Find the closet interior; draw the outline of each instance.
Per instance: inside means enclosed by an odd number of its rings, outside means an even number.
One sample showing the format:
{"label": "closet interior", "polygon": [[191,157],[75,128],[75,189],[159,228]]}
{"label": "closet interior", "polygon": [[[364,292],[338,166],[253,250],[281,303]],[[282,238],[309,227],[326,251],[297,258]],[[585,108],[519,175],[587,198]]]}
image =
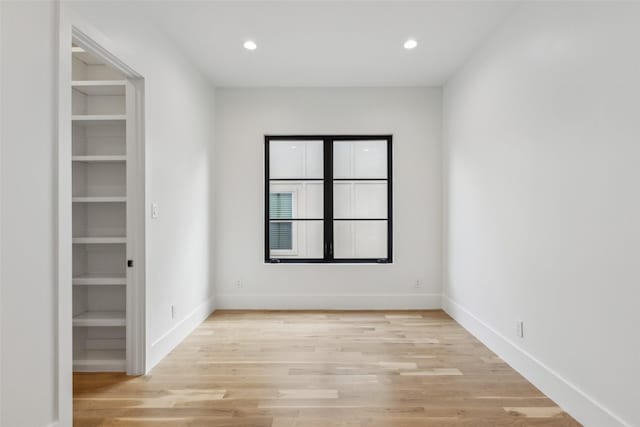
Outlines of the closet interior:
{"label": "closet interior", "polygon": [[127,164],[130,160],[131,143],[128,139],[128,125],[132,118],[132,97],[136,95],[131,84],[123,74],[98,59],[79,46],[72,45],[72,166],[73,278],[73,371],[127,371],[128,348],[127,294],[131,279],[127,271],[131,224],[127,197],[129,180]]}

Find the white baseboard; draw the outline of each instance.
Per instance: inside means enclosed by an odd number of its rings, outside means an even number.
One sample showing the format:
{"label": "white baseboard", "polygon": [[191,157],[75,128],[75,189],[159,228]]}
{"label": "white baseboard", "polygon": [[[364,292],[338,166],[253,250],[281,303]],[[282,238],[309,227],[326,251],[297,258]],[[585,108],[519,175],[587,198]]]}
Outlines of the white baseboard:
{"label": "white baseboard", "polygon": [[216,295],[216,308],[221,309],[263,309],[284,310],[317,309],[340,310],[362,310],[389,309],[393,310],[412,309],[441,309],[441,294],[421,294],[378,294],[320,295],[286,294],[269,295],[259,294],[222,294]]}
{"label": "white baseboard", "polygon": [[193,310],[183,319],[166,332],[161,337],[151,344],[150,353],[147,358],[147,371],[149,371],[159,362],[211,314],[215,310],[214,302],[214,298],[210,297]]}
{"label": "white baseboard", "polygon": [[443,294],[442,299],[442,309],[462,326],[533,384],[581,423],[587,427],[631,427],[631,425],[614,414],[587,394],[565,379],[552,369],[544,364],[466,309]]}

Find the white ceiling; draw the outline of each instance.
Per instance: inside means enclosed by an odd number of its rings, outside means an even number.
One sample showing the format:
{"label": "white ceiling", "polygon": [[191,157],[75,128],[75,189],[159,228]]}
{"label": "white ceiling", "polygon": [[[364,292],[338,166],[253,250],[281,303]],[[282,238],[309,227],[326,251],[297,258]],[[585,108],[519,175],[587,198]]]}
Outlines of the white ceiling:
{"label": "white ceiling", "polygon": [[[146,20],[152,20],[210,77],[216,86],[393,86],[440,85],[455,71],[507,16],[518,3],[514,1],[329,1],[183,1],[145,2],[141,12]],[[403,48],[404,41],[410,37],[418,40],[419,46],[410,52]],[[241,47],[248,38],[258,43],[258,49],[251,52]]]}

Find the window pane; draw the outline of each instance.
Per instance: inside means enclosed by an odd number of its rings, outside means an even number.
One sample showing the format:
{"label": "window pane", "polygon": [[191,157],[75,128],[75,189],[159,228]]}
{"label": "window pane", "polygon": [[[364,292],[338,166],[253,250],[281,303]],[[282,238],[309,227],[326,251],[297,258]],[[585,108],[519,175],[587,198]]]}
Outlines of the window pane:
{"label": "window pane", "polygon": [[270,184],[270,219],[302,218],[323,219],[323,181],[272,181]]}
{"label": "window pane", "polygon": [[270,192],[270,215],[272,219],[292,218],[293,202],[293,193],[289,192]]}
{"label": "window pane", "polygon": [[333,147],[334,165],[334,178],[387,178],[387,144],[386,140],[374,140],[370,141],[335,141]]}
{"label": "window pane", "polygon": [[315,259],[324,257],[324,230],[323,221],[270,221],[269,226],[269,245],[271,258],[288,259],[304,258]]}
{"label": "window pane", "polygon": [[271,179],[286,178],[323,178],[323,141],[275,141],[271,140],[269,144],[269,170]]}
{"label": "window pane", "polygon": [[336,181],[334,184],[334,218],[387,218],[387,182],[383,181]]}
{"label": "window pane", "polygon": [[368,258],[379,259],[387,257],[387,221],[334,221],[334,257],[338,259],[351,258]]}
{"label": "window pane", "polygon": [[293,250],[292,239],[292,222],[276,222],[270,224],[270,249],[283,250]]}

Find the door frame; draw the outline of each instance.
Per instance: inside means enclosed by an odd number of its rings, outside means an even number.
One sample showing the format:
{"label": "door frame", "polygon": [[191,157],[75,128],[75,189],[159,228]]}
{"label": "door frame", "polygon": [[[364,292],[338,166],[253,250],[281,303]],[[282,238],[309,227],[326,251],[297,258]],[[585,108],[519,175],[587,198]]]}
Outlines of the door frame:
{"label": "door frame", "polygon": [[128,256],[136,261],[127,284],[127,375],[141,375],[147,373],[146,358],[148,346],[146,330],[146,234],[145,109],[145,82],[143,76],[113,54],[112,42],[99,31],[76,14],[65,3],[59,2],[58,70],[58,91],[57,194],[57,325],[57,387],[58,427],[72,426],[73,421],[72,398],[73,354],[72,297],[73,293],[72,276],[72,125],[71,117],[72,107],[72,53],[71,46],[73,42],[125,75],[130,84],[126,95],[134,94],[132,104],[127,96],[127,108],[133,107],[135,112],[127,114],[127,145],[135,144],[134,150],[127,150],[128,155],[127,174],[134,173],[133,185],[127,184],[127,211],[132,213],[134,234],[127,236]]}

